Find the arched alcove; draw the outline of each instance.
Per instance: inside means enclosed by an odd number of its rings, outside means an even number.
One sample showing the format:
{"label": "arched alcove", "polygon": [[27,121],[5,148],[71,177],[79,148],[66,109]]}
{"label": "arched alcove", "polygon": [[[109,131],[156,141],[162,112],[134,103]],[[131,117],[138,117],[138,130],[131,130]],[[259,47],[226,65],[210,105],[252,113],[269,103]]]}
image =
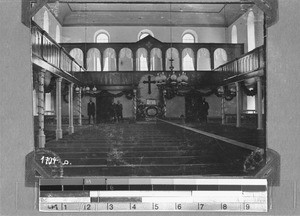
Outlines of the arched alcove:
{"label": "arched alcove", "polygon": [[247,37],[248,47],[248,51],[250,51],[254,49],[255,49],[255,19],[254,13],[251,10],[248,15],[247,22]]}
{"label": "arched alcove", "polygon": [[193,50],[189,48],[185,48],[182,52],[182,68],[184,71],[195,70],[194,63],[194,54]]}
{"label": "arched alcove", "polygon": [[78,64],[83,65],[83,54],[82,50],[78,48],[75,48],[71,50],[69,54],[73,57]]}
{"label": "arched alcove", "polygon": [[92,48],[88,50],[87,55],[87,71],[101,71],[101,55],[99,50],[95,48]]}
{"label": "arched alcove", "polygon": [[211,70],[211,63],[210,54],[209,50],[205,48],[202,48],[198,50],[197,55],[197,70]]}
{"label": "arched alcove", "polygon": [[225,50],[221,48],[219,48],[215,50],[214,55],[214,68],[216,68],[220,66],[221,65],[225,64],[227,61],[227,54]]}
{"label": "arched alcove", "polygon": [[154,48],[151,50],[150,57],[150,70],[153,71],[159,71],[163,70],[162,67],[162,51],[158,48]]}
{"label": "arched alcove", "polygon": [[131,49],[127,48],[123,48],[120,50],[119,57],[119,71],[132,71],[133,69],[133,57]]}

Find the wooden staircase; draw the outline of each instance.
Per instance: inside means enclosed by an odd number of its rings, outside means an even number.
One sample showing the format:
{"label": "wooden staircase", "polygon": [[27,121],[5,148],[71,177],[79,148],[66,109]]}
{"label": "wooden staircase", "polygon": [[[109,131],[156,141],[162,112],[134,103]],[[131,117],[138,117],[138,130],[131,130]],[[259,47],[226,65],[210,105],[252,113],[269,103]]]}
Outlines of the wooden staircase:
{"label": "wooden staircase", "polygon": [[62,160],[67,162],[63,167],[63,177],[84,176],[178,176],[197,175],[240,176],[251,175],[254,173],[244,172],[243,165],[245,159],[251,154],[251,150],[238,147],[222,141],[215,139],[190,131],[184,129],[157,123],[137,124],[122,123],[120,124],[104,124],[94,125],[81,130],[58,141],[51,141],[46,144],[46,149],[55,152]]}

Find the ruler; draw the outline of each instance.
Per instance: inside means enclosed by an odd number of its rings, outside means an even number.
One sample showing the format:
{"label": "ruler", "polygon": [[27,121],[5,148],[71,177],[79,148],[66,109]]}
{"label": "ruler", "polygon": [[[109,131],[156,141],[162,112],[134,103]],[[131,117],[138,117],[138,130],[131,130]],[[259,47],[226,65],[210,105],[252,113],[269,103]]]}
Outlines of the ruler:
{"label": "ruler", "polygon": [[90,178],[84,179],[40,179],[39,190],[39,211],[44,212],[120,212],[145,211],[149,212],[154,211],[172,211],[235,212],[268,212],[268,204],[267,179],[197,179],[139,178],[118,179],[116,178],[109,179],[105,178]]}

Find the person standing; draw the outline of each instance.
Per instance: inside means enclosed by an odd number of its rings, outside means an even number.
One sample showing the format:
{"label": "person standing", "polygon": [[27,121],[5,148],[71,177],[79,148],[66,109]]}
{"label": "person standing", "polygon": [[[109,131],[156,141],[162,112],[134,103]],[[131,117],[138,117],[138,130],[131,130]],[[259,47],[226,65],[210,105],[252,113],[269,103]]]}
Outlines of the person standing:
{"label": "person standing", "polygon": [[119,102],[121,101],[117,101],[116,109],[117,119],[119,123],[121,119],[123,122],[123,112],[122,114],[123,110],[123,107],[121,103]]}
{"label": "person standing", "polygon": [[203,118],[204,122],[208,123],[207,122],[208,111],[209,109],[209,105],[206,101],[204,97],[202,102],[203,114]]}
{"label": "person standing", "polygon": [[90,125],[91,116],[93,119],[93,123],[95,123],[95,104],[92,100],[91,98],[88,104],[88,108],[87,108],[89,119],[89,123]]}

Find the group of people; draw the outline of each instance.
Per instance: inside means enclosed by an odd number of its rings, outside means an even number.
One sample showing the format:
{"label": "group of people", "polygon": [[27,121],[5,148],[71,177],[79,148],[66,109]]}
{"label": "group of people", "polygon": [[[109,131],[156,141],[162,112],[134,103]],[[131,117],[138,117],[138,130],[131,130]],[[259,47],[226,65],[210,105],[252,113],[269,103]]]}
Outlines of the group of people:
{"label": "group of people", "polygon": [[123,121],[123,107],[121,103],[119,102],[121,101],[117,101],[117,103],[113,102],[111,105],[110,110],[110,119],[114,120],[112,121],[114,122],[118,122]]}
{"label": "group of people", "polygon": [[[118,122],[123,121],[123,107],[119,100],[117,103],[114,103],[114,102],[110,105],[108,115],[109,119],[113,121],[114,122]],[[91,98],[87,106],[87,113],[89,118],[88,119],[90,125],[91,123],[91,118],[93,119],[93,123],[95,123],[95,103],[94,103]]]}

